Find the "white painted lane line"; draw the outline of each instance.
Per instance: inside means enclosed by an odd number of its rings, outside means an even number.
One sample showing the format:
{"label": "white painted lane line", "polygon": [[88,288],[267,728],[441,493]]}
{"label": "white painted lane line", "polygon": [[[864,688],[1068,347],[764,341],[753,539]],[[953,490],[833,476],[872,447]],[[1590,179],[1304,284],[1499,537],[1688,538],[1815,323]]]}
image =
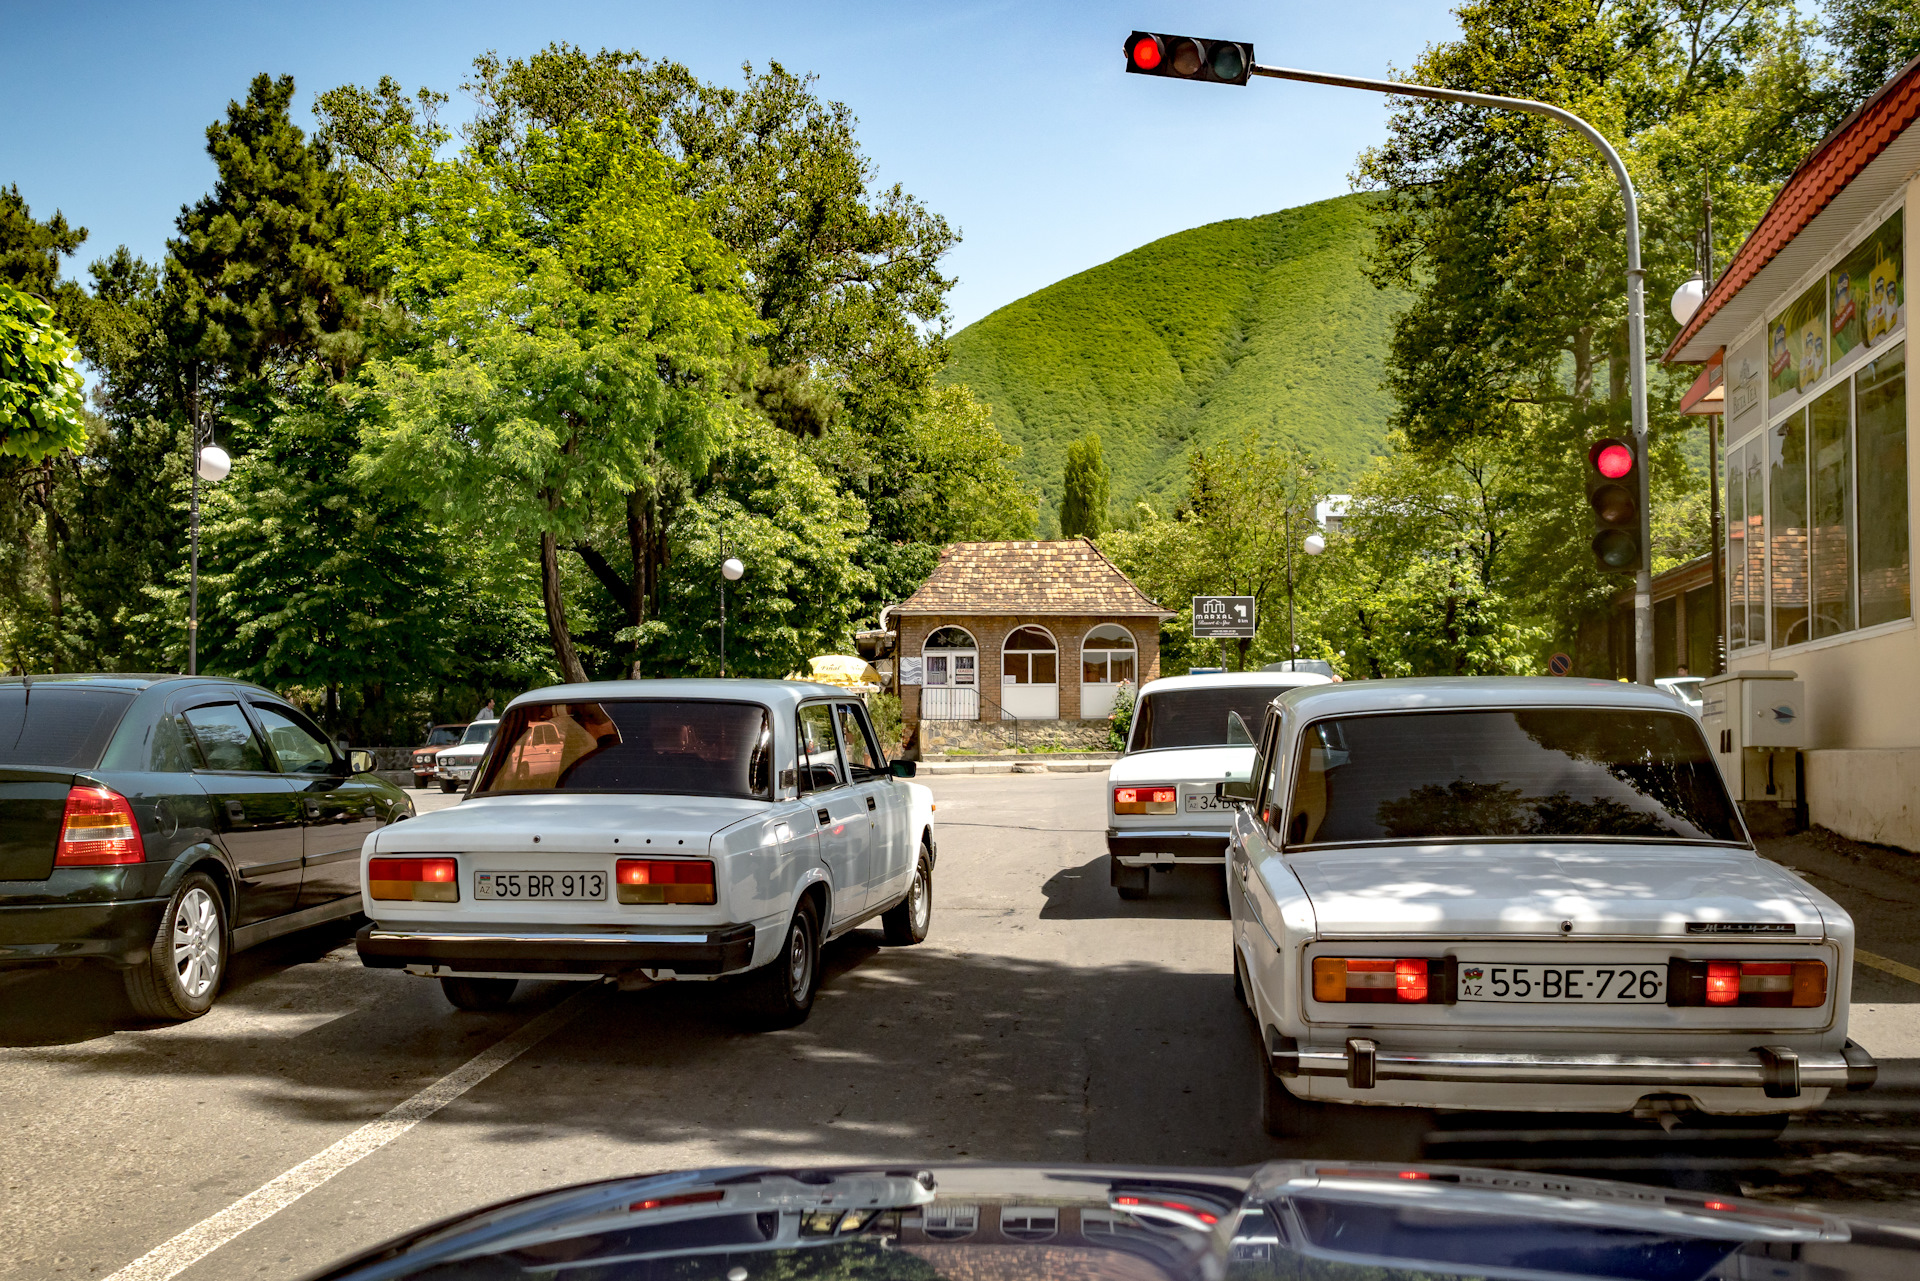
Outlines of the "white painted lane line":
{"label": "white painted lane line", "polygon": [[1858,963],[1915,983],[1920,983],[1920,969],[1879,955],[1855,948],[1855,959]]}
{"label": "white painted lane line", "polygon": [[167,1281],[373,1152],[396,1139],[473,1088],[584,1011],[599,989],[595,987],[570,997],[359,1129],[112,1274],[106,1281]]}

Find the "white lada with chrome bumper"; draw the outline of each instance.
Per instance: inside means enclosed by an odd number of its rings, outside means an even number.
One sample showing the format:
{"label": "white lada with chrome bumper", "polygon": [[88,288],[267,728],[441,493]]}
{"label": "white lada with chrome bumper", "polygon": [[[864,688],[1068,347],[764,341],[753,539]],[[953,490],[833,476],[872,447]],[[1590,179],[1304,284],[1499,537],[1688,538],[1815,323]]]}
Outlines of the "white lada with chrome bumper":
{"label": "white lada with chrome bumper", "polygon": [[1832,1088],[1865,1089],[1876,1076],[1872,1057],[1846,1037],[1854,926],[1841,906],[1755,851],[1693,719],[1663,692],[1607,682],[1522,678],[1366,682],[1290,692],[1273,705],[1250,784],[1221,786],[1238,804],[1228,862],[1236,981],[1264,1036],[1264,1123],[1274,1135],[1310,1129],[1317,1102],[1507,1111],[1629,1112],[1669,1119],[1691,1112],[1769,1116],[1817,1108]]}
{"label": "white lada with chrome bumper", "polygon": [[799,682],[657,680],[563,686],[531,692],[509,704],[465,802],[373,835],[362,851],[363,909],[372,922],[356,938],[363,963],[440,978],[451,1001],[464,1008],[497,1008],[522,977],[679,981],[744,975],[744,996],[773,1024],[797,1022],[812,1006],[822,942],[879,916],[889,943],[917,944],[930,928],[935,847],[930,792],[909,779],[913,764],[884,759],[861,700],[833,687]]}
{"label": "white lada with chrome bumper", "polygon": [[1180,864],[1222,865],[1235,808],[1216,794],[1218,782],[1249,779],[1254,757],[1254,742],[1269,701],[1292,688],[1331,683],[1318,673],[1249,672],[1162,678],[1142,685],[1130,729],[1127,751],[1109,769],[1106,795],[1110,882],[1123,899],[1145,898],[1152,868],[1168,871]]}

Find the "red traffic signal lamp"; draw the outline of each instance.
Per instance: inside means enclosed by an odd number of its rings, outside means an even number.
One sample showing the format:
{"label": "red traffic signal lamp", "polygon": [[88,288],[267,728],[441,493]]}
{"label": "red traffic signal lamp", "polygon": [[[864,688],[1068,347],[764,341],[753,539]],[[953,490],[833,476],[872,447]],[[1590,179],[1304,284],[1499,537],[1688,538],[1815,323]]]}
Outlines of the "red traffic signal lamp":
{"label": "red traffic signal lamp", "polygon": [[1638,459],[1632,444],[1617,438],[1603,438],[1590,445],[1585,492],[1598,529],[1591,543],[1597,568],[1604,573],[1636,573],[1642,562]]}
{"label": "red traffic signal lamp", "polygon": [[1254,53],[1251,43],[1197,38],[1170,34],[1134,31],[1126,41],[1127,72],[1225,84],[1246,85],[1252,72]]}

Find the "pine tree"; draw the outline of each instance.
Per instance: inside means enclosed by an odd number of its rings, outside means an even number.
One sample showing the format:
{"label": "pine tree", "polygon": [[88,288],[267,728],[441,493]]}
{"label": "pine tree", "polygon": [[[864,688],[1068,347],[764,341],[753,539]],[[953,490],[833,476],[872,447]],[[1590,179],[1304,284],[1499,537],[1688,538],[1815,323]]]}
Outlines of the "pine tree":
{"label": "pine tree", "polygon": [[1098,435],[1091,433],[1069,446],[1064,472],[1059,528],[1063,537],[1097,537],[1109,529],[1110,473],[1104,460]]}

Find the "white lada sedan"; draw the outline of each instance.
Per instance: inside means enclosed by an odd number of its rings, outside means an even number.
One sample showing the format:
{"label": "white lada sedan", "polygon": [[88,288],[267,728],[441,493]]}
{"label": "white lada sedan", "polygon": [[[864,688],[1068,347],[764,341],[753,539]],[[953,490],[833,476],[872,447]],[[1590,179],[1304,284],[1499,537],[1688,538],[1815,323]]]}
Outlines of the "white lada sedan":
{"label": "white lada sedan", "polygon": [[1604,681],[1495,678],[1373,681],[1284,694],[1265,723],[1252,782],[1221,788],[1239,802],[1229,861],[1236,981],[1265,1038],[1264,1122],[1274,1135],[1309,1132],[1321,1101],[1456,1109],[1635,1113],[1675,1124],[1689,1113],[1757,1115],[1768,1128],[1823,1102],[1831,1088],[1866,1089],[1877,1071],[1870,1056],[1846,1037],[1854,926],[1840,905],[1755,851],[1694,719],[1662,691]]}
{"label": "white lada sedan", "polygon": [[834,687],[799,682],[654,680],[568,685],[525,693],[507,707],[466,800],[457,806],[375,832],[362,851],[363,909],[372,922],[356,938],[363,963],[439,978],[450,1001],[464,1009],[498,1008],[522,978],[654,981],[741,977],[742,994],[767,1024],[786,1025],[805,1019],[815,996],[821,943],[879,916],[889,944],[917,944],[929,931],[935,849],[930,791],[912,782],[913,763],[883,757],[861,701]]}
{"label": "white lada sedan", "polygon": [[1110,766],[1106,796],[1110,882],[1124,900],[1145,898],[1152,868],[1168,871],[1180,864],[1222,865],[1235,808],[1215,794],[1221,781],[1249,779],[1255,751],[1254,740],[1270,700],[1292,688],[1330,684],[1330,678],[1316,673],[1245,672],[1168,677],[1141,686],[1125,754]]}

